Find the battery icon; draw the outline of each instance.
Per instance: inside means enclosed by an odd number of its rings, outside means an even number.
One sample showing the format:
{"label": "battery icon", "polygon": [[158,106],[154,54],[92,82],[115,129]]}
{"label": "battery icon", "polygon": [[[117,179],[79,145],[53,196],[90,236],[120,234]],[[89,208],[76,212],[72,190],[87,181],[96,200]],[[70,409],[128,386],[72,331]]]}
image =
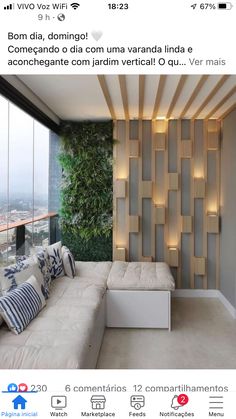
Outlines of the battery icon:
{"label": "battery icon", "polygon": [[228,2],[224,3],[218,3],[218,9],[231,10],[233,6],[232,3]]}

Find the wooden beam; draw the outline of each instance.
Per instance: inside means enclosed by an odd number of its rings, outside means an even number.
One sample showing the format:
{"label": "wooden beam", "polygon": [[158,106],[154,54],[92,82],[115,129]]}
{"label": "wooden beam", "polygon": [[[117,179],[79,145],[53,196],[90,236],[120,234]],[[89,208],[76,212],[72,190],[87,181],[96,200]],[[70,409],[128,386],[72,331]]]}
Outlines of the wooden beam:
{"label": "wooden beam", "polygon": [[130,120],[129,113],[128,98],[126,82],[126,76],[124,75],[119,75],[119,81],[121,94],[122,98],[123,106],[124,110],[125,118],[128,122],[129,118]]}
{"label": "wooden beam", "polygon": [[236,109],[236,102],[232,105],[221,115],[220,116],[218,119],[224,119],[227,115],[228,117],[228,114],[232,112],[232,111]]}
{"label": "wooden beam", "polygon": [[170,118],[175,105],[179,97],[186,82],[188,76],[186,75],[182,75],[178,83],[175,93],[173,97],[167,113],[167,119]]}
{"label": "wooden beam", "polygon": [[129,166],[130,168],[129,161],[129,148],[130,128],[130,121],[126,119],[125,126],[125,152],[126,170],[128,175],[127,188],[127,192],[125,200],[125,222],[126,220],[125,227],[125,233],[126,253],[126,260],[129,261],[130,255],[130,250],[129,229],[129,205],[130,199],[129,201],[130,191],[130,179]]}
{"label": "wooden beam", "polygon": [[192,118],[195,119],[198,117],[201,112],[211,100],[224,84],[227,80],[229,77],[229,75],[225,75],[223,76],[222,76],[218,83],[216,85],[203,102],[195,113]]}
{"label": "wooden beam", "polygon": [[[209,164],[208,157],[207,143],[208,129],[208,125],[207,121],[204,121],[204,131],[203,152],[204,169],[205,187],[205,197],[203,200],[203,235],[202,239],[203,239],[202,245],[203,255],[206,262],[208,259],[208,244],[207,223],[207,208],[209,197],[209,192],[208,183],[209,179],[208,178],[208,162]],[[208,287],[208,266],[206,263],[205,271],[202,278],[203,281],[202,286],[203,284],[203,289],[207,289]]]}
{"label": "wooden beam", "polygon": [[194,101],[205,83],[209,77],[208,75],[202,75],[194,90],[186,104],[182,112],[181,113],[179,118],[182,119],[186,114],[188,110]]}
{"label": "wooden beam", "polygon": [[[113,151],[113,162],[114,160],[113,169],[113,235],[112,233],[113,239],[113,253],[112,260],[115,260],[117,256],[117,251],[116,247],[117,241],[117,232],[118,216],[117,199],[116,195],[114,192],[116,187],[117,175],[117,168],[118,142],[114,144]],[[113,126],[113,138],[117,139],[118,137],[118,131],[117,122],[115,119]]]}
{"label": "wooden beam", "polygon": [[144,103],[145,84],[145,75],[140,75],[139,78],[139,113],[138,117],[139,119],[143,119]]}
{"label": "wooden beam", "polygon": [[212,118],[210,117],[215,114],[216,111],[236,93],[236,86],[234,86],[222,99],[212,110],[206,117],[206,119]]}
{"label": "wooden beam", "polygon": [[142,224],[143,226],[142,219],[143,204],[142,193],[143,165],[142,166],[143,152],[143,146],[142,148],[143,140],[143,120],[138,120],[138,137],[140,144],[140,156],[138,160],[138,213],[140,221],[140,226],[138,236],[138,260],[141,261],[142,259],[143,246],[142,243]]}
{"label": "wooden beam", "polygon": [[104,75],[97,75],[98,80],[100,84],[106,102],[110,113],[113,120],[116,120],[116,116],[113,105],[112,101],[107,84]]}
{"label": "wooden beam", "polygon": [[[219,147],[216,151],[216,184],[217,202],[217,206],[218,214],[220,213],[221,199],[221,169],[221,152]],[[216,237],[216,289],[220,289],[220,236],[219,233]],[[217,124],[218,138],[218,140],[220,140],[221,130],[221,123],[220,120]],[[220,228],[219,224],[217,228]],[[220,216],[219,219],[220,221]]]}
{"label": "wooden beam", "polygon": [[[177,191],[177,227],[178,249],[178,254],[180,255],[178,263],[177,276],[177,287],[180,288],[182,287],[182,264],[181,249],[182,245],[181,224],[181,220],[182,202],[181,195],[182,193],[181,188],[181,184],[180,184]],[[181,160],[181,155],[182,123],[181,119],[180,118],[177,122],[177,164],[178,178],[182,179],[181,178],[182,165]]]}
{"label": "wooden beam", "polygon": [[167,264],[168,263],[169,257],[169,252],[168,248],[169,240],[169,213],[168,209],[169,205],[169,192],[168,185],[169,181],[168,176],[168,166],[169,160],[168,156],[169,152],[169,121],[167,122],[166,131],[166,145],[165,149],[163,153],[164,163],[164,172],[163,177],[164,177],[163,181],[164,185],[164,206],[166,209],[165,214],[164,235],[164,260]]}
{"label": "wooden beam", "polygon": [[159,109],[165,85],[167,77],[166,75],[161,75],[160,78],[157,91],[154,107],[153,112],[152,119],[156,119],[158,114]]}
{"label": "wooden beam", "polygon": [[[190,132],[190,137],[192,144],[192,156],[190,165],[191,165],[190,189],[190,213],[191,217],[193,223],[194,221],[195,209],[194,188],[194,157],[195,149],[194,145],[195,141],[195,121],[191,119]],[[194,222],[192,226],[192,231],[190,239],[190,289],[194,289],[195,285],[194,264],[195,249],[194,230]]]}

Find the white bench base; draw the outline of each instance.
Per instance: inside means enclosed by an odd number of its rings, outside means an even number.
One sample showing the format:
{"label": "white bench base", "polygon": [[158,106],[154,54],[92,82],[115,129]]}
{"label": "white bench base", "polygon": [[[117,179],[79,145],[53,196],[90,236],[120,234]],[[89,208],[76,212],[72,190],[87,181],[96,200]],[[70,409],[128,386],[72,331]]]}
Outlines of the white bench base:
{"label": "white bench base", "polygon": [[107,327],[120,328],[166,328],[171,330],[171,291],[159,291],[129,290],[107,290],[106,301],[107,306],[106,309],[106,323]]}

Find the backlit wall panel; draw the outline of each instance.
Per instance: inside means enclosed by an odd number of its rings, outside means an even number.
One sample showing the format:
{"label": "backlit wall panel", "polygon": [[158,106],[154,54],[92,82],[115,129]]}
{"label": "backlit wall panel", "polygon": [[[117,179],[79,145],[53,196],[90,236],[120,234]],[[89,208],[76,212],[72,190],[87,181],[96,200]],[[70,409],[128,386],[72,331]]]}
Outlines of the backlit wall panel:
{"label": "backlit wall panel", "polygon": [[219,287],[219,249],[220,217],[219,211],[220,147],[220,127],[217,121],[189,120],[169,120],[143,121],[139,120],[125,121],[121,120],[115,122],[114,137],[117,141],[114,150],[114,205],[113,256],[114,260],[147,261],[164,261],[168,263],[176,280],[177,288],[195,288],[214,289]]}

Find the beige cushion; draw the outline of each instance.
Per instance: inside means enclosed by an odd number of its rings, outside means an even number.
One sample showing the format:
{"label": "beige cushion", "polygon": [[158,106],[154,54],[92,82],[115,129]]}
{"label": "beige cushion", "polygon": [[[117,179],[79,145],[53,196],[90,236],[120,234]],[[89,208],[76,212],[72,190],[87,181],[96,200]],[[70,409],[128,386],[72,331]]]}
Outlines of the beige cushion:
{"label": "beige cushion", "polygon": [[175,284],[174,279],[167,264],[160,262],[130,262],[114,261],[108,279],[107,285],[108,289],[149,290],[175,290]]}
{"label": "beige cushion", "polygon": [[92,279],[82,277],[73,279],[66,277],[61,277],[52,282],[50,298],[47,301],[47,305],[20,335],[16,336],[9,332],[4,325],[0,329],[0,369],[20,369],[30,368],[55,369],[82,368],[88,351],[92,333],[98,309],[100,307],[103,296],[106,290],[106,285],[103,280],[98,279],[95,286]]}
{"label": "beige cushion", "polygon": [[102,280],[106,282],[112,266],[112,262],[106,261],[108,262],[75,262],[76,270],[76,275],[79,277],[89,278],[91,279]]}

